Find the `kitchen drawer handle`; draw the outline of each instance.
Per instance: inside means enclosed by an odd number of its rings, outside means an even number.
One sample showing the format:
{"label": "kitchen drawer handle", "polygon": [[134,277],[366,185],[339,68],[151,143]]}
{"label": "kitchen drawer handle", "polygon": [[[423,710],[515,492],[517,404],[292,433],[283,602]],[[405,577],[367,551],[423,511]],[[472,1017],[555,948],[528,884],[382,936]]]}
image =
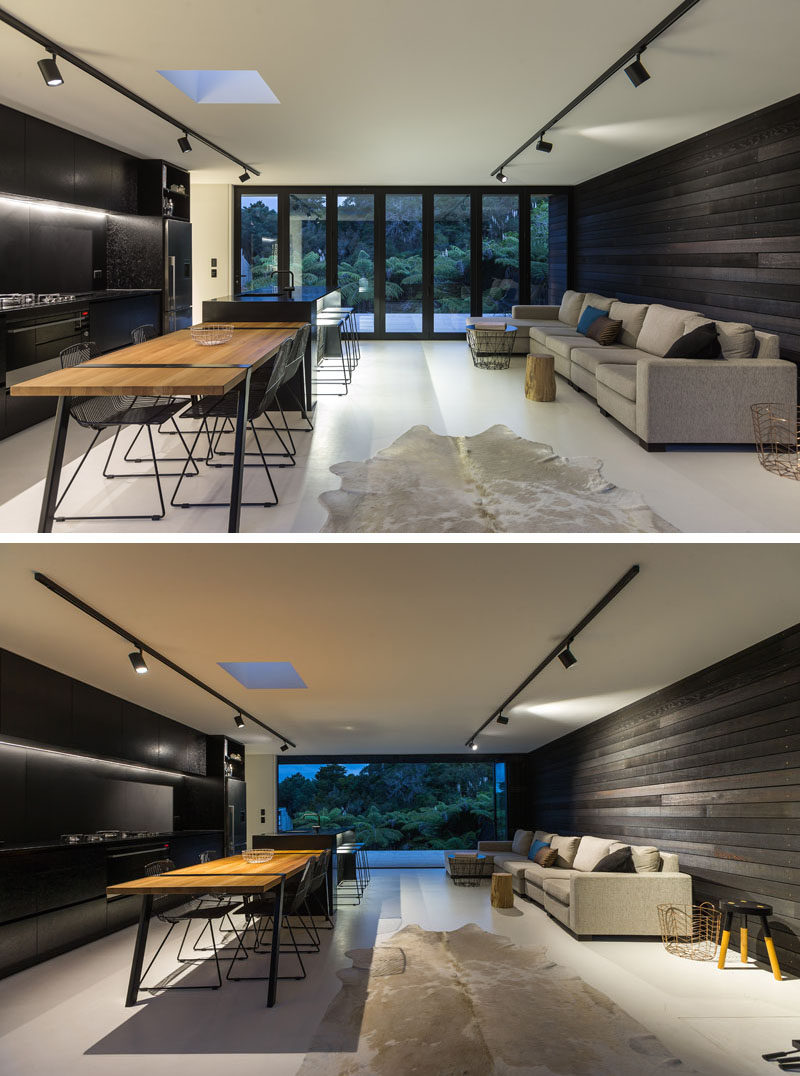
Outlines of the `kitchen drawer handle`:
{"label": "kitchen drawer handle", "polygon": [[12,335],[22,333],[34,331],[38,328],[46,328],[58,325],[73,324],[82,321],[82,316],[77,314],[73,317],[54,321],[42,321],[34,325],[26,327],[8,329],[8,335]]}
{"label": "kitchen drawer handle", "polygon": [[110,854],[107,859],[124,858],[135,856],[139,856],[152,853],[153,852],[163,852],[169,848],[169,844],[159,845],[159,846],[144,848],[133,852],[123,853],[116,853]]}

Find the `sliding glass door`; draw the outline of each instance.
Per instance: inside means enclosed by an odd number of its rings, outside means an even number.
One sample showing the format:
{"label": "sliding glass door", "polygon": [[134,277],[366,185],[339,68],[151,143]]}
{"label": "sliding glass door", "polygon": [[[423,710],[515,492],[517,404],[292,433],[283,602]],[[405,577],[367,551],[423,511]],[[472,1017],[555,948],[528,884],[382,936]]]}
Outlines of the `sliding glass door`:
{"label": "sliding glass door", "polygon": [[278,194],[264,194],[256,196],[242,196],[240,202],[240,237],[237,261],[239,267],[238,290],[245,292],[267,291],[275,286],[270,274],[278,267],[279,242],[278,235]]}
{"label": "sliding glass door", "polygon": [[369,194],[337,195],[337,284],[341,292],[344,305],[355,307],[360,333],[372,333],[374,328],[375,271],[375,195]]}
{"label": "sliding glass door", "polygon": [[483,195],[481,221],[481,311],[483,315],[509,315],[513,305],[520,303],[519,293],[520,275],[520,200],[518,194]]}
{"label": "sliding glass door", "polygon": [[413,194],[387,194],[385,204],[384,268],[385,312],[385,333],[390,334],[421,334],[423,330],[423,195]]}
{"label": "sliding glass door", "polygon": [[433,198],[433,333],[463,333],[467,317],[471,312],[471,194],[434,193]]}
{"label": "sliding glass door", "polygon": [[295,286],[326,286],[327,214],[327,202],[325,194],[291,194],[289,198],[289,269],[293,272]]}

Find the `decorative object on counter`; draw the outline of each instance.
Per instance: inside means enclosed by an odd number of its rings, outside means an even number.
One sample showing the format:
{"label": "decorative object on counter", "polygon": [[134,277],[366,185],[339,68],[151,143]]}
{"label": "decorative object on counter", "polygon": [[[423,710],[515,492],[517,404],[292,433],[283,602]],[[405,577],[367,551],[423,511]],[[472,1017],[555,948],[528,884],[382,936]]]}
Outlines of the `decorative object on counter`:
{"label": "decorative object on counter", "polygon": [[675,528],[644,503],[638,493],[621,489],[604,479],[601,460],[587,457],[564,458],[555,454],[551,446],[521,438],[507,427],[499,424],[473,437],[437,436],[425,425],[415,426],[374,457],[362,462],[343,462],[329,469],[343,480],[339,490],[324,492],[319,499],[330,514],[322,532],[568,532],[591,533],[632,532],[641,533],[676,532]]}
{"label": "decorative object on counter", "polygon": [[246,849],[241,852],[243,858],[249,863],[267,863],[271,861],[275,854],[274,849]]}
{"label": "decorative object on counter", "polygon": [[[506,938],[470,924],[453,931],[429,931],[411,924],[369,948],[346,952],[353,965],[338,972],[343,986],[333,998],[315,1032],[298,1076],[369,1076],[412,1069],[405,1061],[417,1050],[424,1051],[424,1071],[492,1076],[513,1071],[608,1074],[619,1076],[644,1076],[678,1070],[686,1076],[698,1076],[697,1071],[670,1054],[660,1040],[600,991],[583,981],[573,970],[553,961],[544,946],[519,947]],[[432,997],[436,1001],[435,1034],[428,1033],[432,1023]]]}
{"label": "decorative object on counter", "polygon": [[764,469],[779,476],[800,480],[800,408],[776,403],[759,403],[751,405],[751,412],[759,461]]}
{"label": "decorative object on counter", "polygon": [[234,326],[231,324],[215,324],[211,324],[195,325],[190,328],[191,338],[197,343],[203,346],[213,346],[229,342],[232,338],[234,333]]}
{"label": "decorative object on counter", "polygon": [[715,958],[720,937],[721,913],[710,901],[697,905],[658,904],[658,911],[663,944],[668,953],[685,958],[698,961],[711,960]]}

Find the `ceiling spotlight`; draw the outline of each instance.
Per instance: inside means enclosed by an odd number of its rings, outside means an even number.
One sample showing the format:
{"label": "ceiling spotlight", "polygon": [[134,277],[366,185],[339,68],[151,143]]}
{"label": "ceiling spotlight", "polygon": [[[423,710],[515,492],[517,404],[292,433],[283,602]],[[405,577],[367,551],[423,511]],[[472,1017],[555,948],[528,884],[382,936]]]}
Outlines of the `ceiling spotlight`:
{"label": "ceiling spotlight", "polygon": [[245,724],[244,718],[240,712],[234,716],[234,722],[237,728],[240,729],[244,728]]}
{"label": "ceiling spotlight", "polygon": [[566,670],[577,663],[577,659],[572,652],[569,645],[558,655],[558,658]]}
{"label": "ceiling spotlight", "polygon": [[251,177],[248,171],[246,170],[241,174],[239,178],[241,183],[248,182]]}
{"label": "ceiling spotlight", "polygon": [[177,139],[177,143],[182,152],[184,153],[192,150],[192,146],[188,137],[188,133],[184,132],[183,136],[182,136]]}
{"label": "ceiling spotlight", "polygon": [[637,88],[651,77],[649,73],[641,61],[641,52],[629,66],[624,69],[626,74],[632,83]]}
{"label": "ceiling spotlight", "polygon": [[496,176],[497,180],[502,183],[508,183],[508,178],[501,169]]}
{"label": "ceiling spotlight", "polygon": [[534,148],[539,152],[549,153],[553,150],[553,143],[547,141],[540,137]]}
{"label": "ceiling spotlight", "polygon": [[497,723],[504,725],[507,725],[509,722],[509,717],[501,713],[497,718]]}
{"label": "ceiling spotlight", "polygon": [[286,752],[289,748],[287,743],[283,743],[280,748],[281,752]]}
{"label": "ceiling spotlight", "polygon": [[137,674],[142,675],[148,673],[148,667],[141,650],[137,650],[129,654],[129,659],[134,670]]}
{"label": "ceiling spotlight", "polygon": [[474,741],[470,741],[469,746],[471,750],[476,751],[478,750],[478,746]]}
{"label": "ceiling spotlight", "polygon": [[58,86],[63,84],[64,80],[57,65],[55,57],[55,53],[52,53],[51,58],[38,61],[38,67],[45,81],[48,86]]}

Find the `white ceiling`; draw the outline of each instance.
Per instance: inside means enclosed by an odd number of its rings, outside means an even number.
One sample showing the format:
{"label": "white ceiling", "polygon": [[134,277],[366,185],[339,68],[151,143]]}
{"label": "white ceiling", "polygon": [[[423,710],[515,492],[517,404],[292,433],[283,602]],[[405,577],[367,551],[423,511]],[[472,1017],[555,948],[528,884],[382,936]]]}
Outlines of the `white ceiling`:
{"label": "white ceiling", "polygon": [[[508,0],[493,6],[482,0],[341,0],[337,3],[242,0],[226,7],[215,0],[104,0],[9,0],[5,8],[149,100],[261,169],[266,184],[471,184],[488,182],[490,171],[674,8],[678,0]],[[512,183],[573,184],[797,93],[798,0],[704,0],[645,53],[652,79],[636,91],[620,72],[552,132],[556,148],[549,156],[530,150],[507,170]],[[203,148],[181,157],[169,126],[64,63],[65,86],[47,89],[35,66],[43,50],[6,26],[0,26],[0,101],[143,156],[182,161],[200,182],[235,182],[239,169]],[[257,69],[280,99],[280,105],[197,104],[165,81],[157,70],[182,68]]]}
{"label": "white ceiling", "polygon": [[[191,672],[296,741],[300,753],[419,753],[462,751],[467,737],[634,562],[642,572],[578,639],[573,648],[579,663],[567,671],[555,661],[511,708],[509,726],[493,725],[479,741],[484,750],[527,751],[796,623],[800,606],[800,548],[789,544],[538,544],[493,542],[463,544],[268,544],[7,544],[0,547],[0,645],[207,732],[235,732],[230,710],[152,660],[150,675],[138,678],[129,667],[127,644],[35,582],[31,572],[41,570]],[[232,660],[290,660],[308,685],[308,690],[246,691],[215,663]],[[242,738],[257,751],[274,751],[275,741],[249,722]]]}

